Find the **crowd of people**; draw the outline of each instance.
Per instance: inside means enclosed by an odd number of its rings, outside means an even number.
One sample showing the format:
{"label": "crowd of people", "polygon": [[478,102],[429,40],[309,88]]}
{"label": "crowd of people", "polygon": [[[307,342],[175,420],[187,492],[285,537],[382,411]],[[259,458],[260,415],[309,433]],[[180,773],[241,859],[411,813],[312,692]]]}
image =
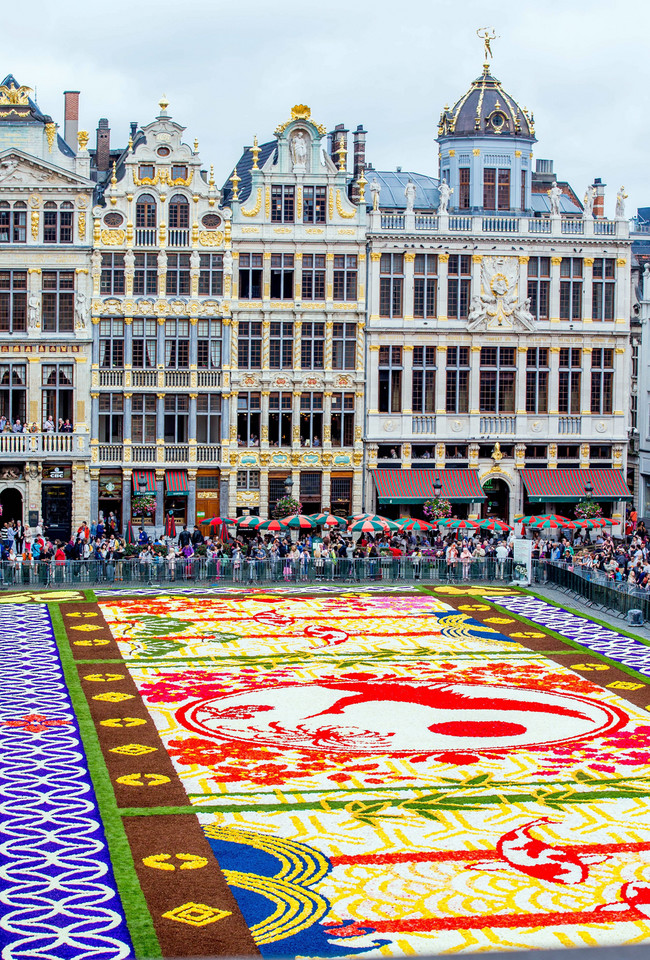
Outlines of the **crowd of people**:
{"label": "crowd of people", "polygon": [[56,424],[52,416],[47,417],[43,424],[42,431],[38,424],[34,421],[30,423],[26,422],[22,422],[20,418],[15,418],[13,421],[5,415],[3,413],[0,417],[0,433],[10,433],[14,434],[29,433],[41,433],[39,432],[52,433],[56,432],[63,433],[73,433],[73,426],[71,420],[60,418]]}

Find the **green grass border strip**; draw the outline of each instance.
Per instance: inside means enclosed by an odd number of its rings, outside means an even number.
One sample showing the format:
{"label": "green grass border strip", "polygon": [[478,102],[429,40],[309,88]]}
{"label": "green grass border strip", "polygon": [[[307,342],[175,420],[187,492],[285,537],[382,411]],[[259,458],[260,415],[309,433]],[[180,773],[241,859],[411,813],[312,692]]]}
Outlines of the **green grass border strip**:
{"label": "green grass border strip", "polygon": [[137,876],[129,844],[117,806],[113,789],[103,758],[91,714],[83,692],[67,637],[60,606],[56,604],[47,604],[50,614],[68,691],[76,714],[89,772],[94,788],[100,815],[102,820],[117,886],[136,957],[141,958],[161,958],[162,954],[151,916]]}

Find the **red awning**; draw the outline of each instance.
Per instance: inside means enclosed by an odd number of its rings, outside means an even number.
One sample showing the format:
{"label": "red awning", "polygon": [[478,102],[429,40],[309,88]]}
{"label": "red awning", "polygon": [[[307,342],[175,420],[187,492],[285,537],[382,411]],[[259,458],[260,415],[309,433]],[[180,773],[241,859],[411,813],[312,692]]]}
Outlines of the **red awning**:
{"label": "red awning", "polygon": [[167,494],[182,495],[186,495],[189,493],[188,482],[188,475],[186,470],[168,470],[165,475],[165,488]]}
{"label": "red awning", "polygon": [[468,469],[396,469],[380,468],[374,472],[379,504],[403,503],[421,503],[434,497],[434,486],[438,480],[441,487],[441,496],[451,501],[462,502],[480,501],[486,498],[479,481],[477,471]]}
{"label": "red awning", "polygon": [[600,501],[612,501],[632,498],[623,476],[622,471],[610,468],[590,469],[551,469],[527,468],[522,470],[522,478],[530,501],[538,502],[558,502],[573,503],[585,499],[585,484],[588,480],[593,486],[593,499]]}
{"label": "red awning", "polygon": [[155,471],[151,470],[133,470],[132,477],[133,492],[137,494],[139,493],[148,494],[156,494],[156,486]]}

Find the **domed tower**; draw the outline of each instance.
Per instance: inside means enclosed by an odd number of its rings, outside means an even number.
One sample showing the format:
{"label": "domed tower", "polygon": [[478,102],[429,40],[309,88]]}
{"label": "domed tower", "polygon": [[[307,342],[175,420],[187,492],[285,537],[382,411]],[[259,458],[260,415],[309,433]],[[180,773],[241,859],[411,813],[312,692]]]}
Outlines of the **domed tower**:
{"label": "domed tower", "polygon": [[[535,141],[533,117],[502,89],[501,82],[489,73],[489,64],[485,61],[482,73],[452,108],[446,106],[441,115],[438,130],[440,178],[453,188],[448,208],[455,213],[517,214],[530,213],[531,199],[532,146]],[[486,57],[491,54],[486,41]]]}

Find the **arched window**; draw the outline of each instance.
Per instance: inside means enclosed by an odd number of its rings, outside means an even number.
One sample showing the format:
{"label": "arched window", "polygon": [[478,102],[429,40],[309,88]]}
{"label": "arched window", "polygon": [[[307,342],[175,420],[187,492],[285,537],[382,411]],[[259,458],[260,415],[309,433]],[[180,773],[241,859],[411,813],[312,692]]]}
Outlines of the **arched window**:
{"label": "arched window", "polygon": [[177,193],[171,199],[169,205],[169,225],[170,229],[185,229],[189,227],[189,203],[186,197]]}
{"label": "arched window", "polygon": [[136,205],[136,227],[141,228],[155,228],[157,224],[156,202],[153,196],[149,194],[143,194],[138,199]]}
{"label": "arched window", "polygon": [[59,207],[54,201],[49,201],[44,204],[43,229],[43,243],[73,243],[73,221],[74,211],[73,204],[68,201],[62,202]]}

